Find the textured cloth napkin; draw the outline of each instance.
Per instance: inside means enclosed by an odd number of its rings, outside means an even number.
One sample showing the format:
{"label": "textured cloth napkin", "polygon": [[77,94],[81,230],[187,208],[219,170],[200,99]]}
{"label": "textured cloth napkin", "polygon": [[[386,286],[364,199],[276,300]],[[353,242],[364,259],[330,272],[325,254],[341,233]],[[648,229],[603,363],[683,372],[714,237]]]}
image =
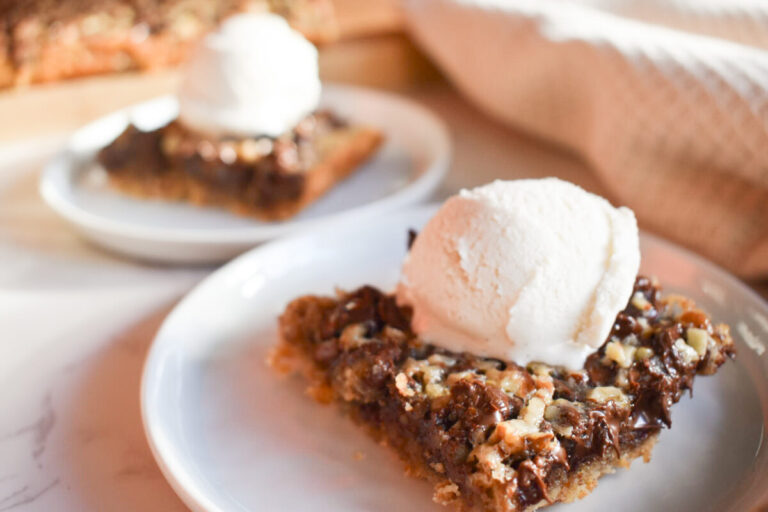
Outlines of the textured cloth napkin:
{"label": "textured cloth napkin", "polygon": [[491,115],[579,152],[599,175],[616,202],[633,208],[643,226],[672,238],[746,277],[768,276],[768,2],[761,0],[403,0],[407,21],[414,36],[460,90]]}

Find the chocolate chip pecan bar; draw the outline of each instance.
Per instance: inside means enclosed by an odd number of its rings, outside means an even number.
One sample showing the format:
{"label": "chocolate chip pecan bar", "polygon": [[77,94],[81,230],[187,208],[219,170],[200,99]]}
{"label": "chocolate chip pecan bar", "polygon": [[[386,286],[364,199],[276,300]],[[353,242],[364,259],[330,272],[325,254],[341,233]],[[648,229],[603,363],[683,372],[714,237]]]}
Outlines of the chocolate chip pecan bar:
{"label": "chocolate chip pecan bar", "polygon": [[271,358],[273,366],[284,371],[302,369],[310,381],[309,392],[321,401],[333,401],[380,440],[393,447],[412,472],[434,482],[436,502],[457,505],[460,510],[526,512],[558,502],[568,502],[583,497],[596,486],[598,478],[642,456],[647,462],[660,431],[671,426],[670,409],[693,384],[694,376],[713,374],[735,351],[727,325],[716,325],[690,300],[676,296],[662,297],[657,282],[638,276],[629,304],[617,316],[608,340],[577,371],[535,363],[523,367],[512,362],[450,352],[421,341],[411,328],[411,309],[398,306],[394,297],[369,286],[333,297],[305,296],[291,302],[280,319],[281,344]]}
{"label": "chocolate chip pecan bar", "polygon": [[265,220],[279,220],[293,216],[349,174],[375,152],[383,139],[379,131],[368,127],[349,124],[327,111],[318,111],[306,117],[291,131],[277,138],[267,137],[242,138],[226,137],[215,138],[192,130],[176,121],[154,131],[142,131],[131,125],[114,141],[99,153],[98,160],[107,172],[111,183],[122,192],[138,197],[188,201],[194,204],[224,207],[238,214],[249,215]]}

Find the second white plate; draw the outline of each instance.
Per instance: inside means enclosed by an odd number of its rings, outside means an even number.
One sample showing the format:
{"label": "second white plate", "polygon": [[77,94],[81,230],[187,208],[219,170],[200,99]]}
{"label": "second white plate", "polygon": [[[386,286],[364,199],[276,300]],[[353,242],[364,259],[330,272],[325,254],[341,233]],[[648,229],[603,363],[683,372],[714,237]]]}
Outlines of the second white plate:
{"label": "second white plate", "polygon": [[110,190],[94,160],[96,152],[110,142],[131,122],[144,129],[159,127],[175,117],[178,109],[175,97],[161,97],[120,111],[100,119],[78,130],[59,154],[46,167],[40,186],[42,196],[51,207],[90,240],[111,250],[145,259],[182,263],[206,263],[226,260],[264,241],[345,217],[363,218],[382,214],[425,199],[434,191],[447,170],[450,160],[450,139],[445,125],[434,115],[414,102],[390,94],[349,86],[325,85],[321,104],[353,122],[369,124],[383,131],[387,140],[375,157],[363,167],[293,219],[283,222],[261,222],[212,208],[200,208],[180,203],[129,198]]}

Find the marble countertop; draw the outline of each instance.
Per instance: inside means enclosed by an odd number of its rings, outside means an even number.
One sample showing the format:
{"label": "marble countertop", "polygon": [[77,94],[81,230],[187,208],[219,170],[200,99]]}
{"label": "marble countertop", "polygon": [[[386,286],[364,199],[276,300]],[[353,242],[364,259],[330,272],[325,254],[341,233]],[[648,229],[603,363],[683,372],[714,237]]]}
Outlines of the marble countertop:
{"label": "marble countertop", "polygon": [[[4,328],[0,344],[0,422],[0,511],[81,511],[85,510],[167,512],[187,510],[163,478],[151,455],[142,430],[138,392],[143,361],[154,334],[167,312],[188,289],[214,269],[210,267],[178,268],[137,263],[104,252],[81,241],[69,227],[44,206],[37,193],[37,182],[41,165],[62,140],[56,137],[0,147],[0,323]],[[497,177],[530,177],[556,175],[598,193],[606,193],[580,160],[500,125],[476,111],[444,85],[411,93],[446,119],[453,133],[455,147],[454,164],[438,195],[442,198],[459,188],[483,183]],[[764,284],[757,289],[768,296],[768,288]]]}

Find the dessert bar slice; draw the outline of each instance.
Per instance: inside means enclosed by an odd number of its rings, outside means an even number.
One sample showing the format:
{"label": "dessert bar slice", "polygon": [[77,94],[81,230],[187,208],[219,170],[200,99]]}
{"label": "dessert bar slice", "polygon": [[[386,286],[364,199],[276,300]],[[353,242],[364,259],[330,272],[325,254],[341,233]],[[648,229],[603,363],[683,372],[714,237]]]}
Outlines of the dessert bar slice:
{"label": "dessert bar slice", "polygon": [[399,453],[410,471],[435,483],[435,501],[455,504],[464,511],[529,511],[557,502],[568,502],[584,496],[594,488],[600,476],[626,466],[637,456],[648,460],[660,429],[671,426],[670,407],[692,386],[695,374],[712,374],[735,351],[727,325],[716,325],[688,299],[670,296],[662,299],[657,283],[638,276],[629,305],[619,313],[607,342],[577,371],[535,363],[523,368],[513,362],[449,352],[421,341],[410,328],[411,310],[397,306],[394,297],[369,286],[333,297],[304,296],[290,303],[279,321],[282,341],[271,361],[279,370],[303,369],[310,380],[310,393],[322,401],[335,401],[357,421]]}
{"label": "dessert bar slice", "polygon": [[107,172],[111,183],[121,191],[139,197],[184,200],[199,205],[220,206],[240,214],[253,216],[266,220],[278,220],[293,216],[350,173],[374,153],[382,141],[381,133],[371,128],[348,124],[325,110],[308,115],[290,132],[278,138],[213,138],[194,131],[175,121],[157,130],[146,132],[130,126],[112,143],[100,152],[98,159]]}
{"label": "dessert bar slice", "polygon": [[212,30],[225,18],[233,14],[249,11],[271,11],[282,15],[295,27],[316,43],[335,38],[337,30],[332,3],[328,0],[44,0],[5,0],[0,3],[0,87],[52,81],[81,76],[138,69],[155,69],[175,65],[183,61],[191,48],[201,37]]}

